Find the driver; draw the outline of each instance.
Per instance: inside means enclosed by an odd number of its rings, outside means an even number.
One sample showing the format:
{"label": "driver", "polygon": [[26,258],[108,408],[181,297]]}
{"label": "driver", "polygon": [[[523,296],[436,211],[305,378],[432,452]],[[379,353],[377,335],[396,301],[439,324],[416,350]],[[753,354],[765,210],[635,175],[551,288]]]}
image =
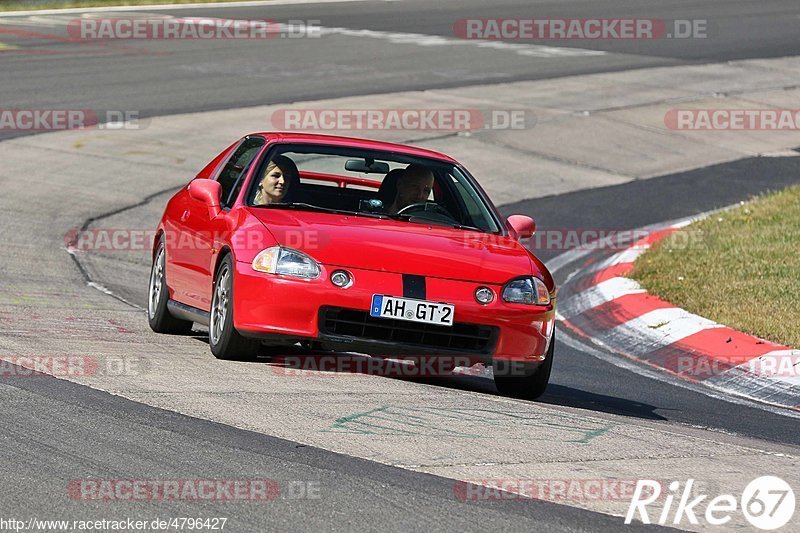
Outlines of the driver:
{"label": "driver", "polygon": [[401,210],[406,207],[413,204],[426,201],[430,197],[434,182],[434,175],[428,168],[417,164],[411,164],[404,171],[397,181],[397,192],[394,201],[387,211],[391,214],[396,214]]}

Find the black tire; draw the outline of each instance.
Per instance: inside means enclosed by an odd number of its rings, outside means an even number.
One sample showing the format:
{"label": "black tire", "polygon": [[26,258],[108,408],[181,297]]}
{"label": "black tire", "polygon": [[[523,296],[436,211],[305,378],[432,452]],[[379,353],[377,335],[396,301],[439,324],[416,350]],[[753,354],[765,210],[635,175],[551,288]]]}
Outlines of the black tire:
{"label": "black tire", "polygon": [[555,334],[554,334],[544,362],[536,366],[532,366],[528,369],[522,368],[517,364],[499,361],[494,364],[494,379],[497,390],[503,395],[526,400],[534,400],[543,395],[548,385],[552,367],[555,343]]}
{"label": "black tire", "polygon": [[218,359],[243,361],[255,359],[261,350],[261,343],[244,337],[235,330],[233,316],[233,299],[234,295],[233,276],[233,262],[230,255],[227,255],[221,263],[215,275],[209,325],[209,342],[212,352]]}
{"label": "black tire", "polygon": [[169,298],[169,291],[165,272],[166,254],[163,239],[161,239],[156,250],[151,268],[150,278],[148,290],[148,322],[151,329],[156,333],[186,334],[191,331],[193,322],[175,318],[169,312],[167,305]]}

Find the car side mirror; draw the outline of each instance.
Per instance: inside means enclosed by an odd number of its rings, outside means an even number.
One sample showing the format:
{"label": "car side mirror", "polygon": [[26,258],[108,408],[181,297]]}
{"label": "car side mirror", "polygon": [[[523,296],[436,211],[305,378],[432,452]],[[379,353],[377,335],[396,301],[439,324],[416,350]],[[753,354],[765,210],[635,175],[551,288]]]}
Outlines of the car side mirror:
{"label": "car side mirror", "polygon": [[198,201],[202,202],[207,206],[209,217],[213,219],[221,212],[220,197],[221,199],[221,185],[216,181],[208,179],[195,179],[189,185],[188,189],[190,197]]}
{"label": "car side mirror", "polygon": [[510,215],[507,220],[508,227],[511,229],[517,239],[523,239],[531,237],[535,234],[536,228],[535,221],[530,217],[523,215]]}

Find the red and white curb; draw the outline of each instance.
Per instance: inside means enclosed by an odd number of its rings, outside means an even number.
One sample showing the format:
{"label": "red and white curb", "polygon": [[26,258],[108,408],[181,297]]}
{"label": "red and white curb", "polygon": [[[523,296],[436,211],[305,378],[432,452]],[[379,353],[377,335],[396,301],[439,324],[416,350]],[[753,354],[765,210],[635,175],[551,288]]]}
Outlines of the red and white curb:
{"label": "red and white curb", "polygon": [[691,223],[691,219],[646,231],[646,236],[627,248],[605,257],[588,250],[577,251],[556,259],[558,268],[577,260],[582,260],[581,267],[572,273],[559,292],[559,321],[567,328],[586,340],[612,352],[637,360],[679,377],[732,394],[800,411],[800,351],[748,335],[686,311],[647,293],[638,283],[626,276],[632,271],[635,260],[656,242]]}

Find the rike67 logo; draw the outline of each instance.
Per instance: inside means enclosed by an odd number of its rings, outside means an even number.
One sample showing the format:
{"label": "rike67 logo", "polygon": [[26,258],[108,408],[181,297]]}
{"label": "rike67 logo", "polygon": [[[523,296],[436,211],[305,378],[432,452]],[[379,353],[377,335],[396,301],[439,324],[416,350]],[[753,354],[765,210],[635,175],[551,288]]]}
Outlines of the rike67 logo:
{"label": "rike67 logo", "polygon": [[[736,513],[741,512],[751,525],[761,530],[774,530],[782,527],[790,521],[795,512],[795,495],[790,485],[780,478],[773,476],[763,476],[752,481],[746,486],[739,499],[730,494],[719,495],[704,504],[709,495],[693,493],[694,479],[687,480],[682,489],[680,481],[672,481],[668,486],[665,495],[660,482],[652,480],[638,480],[625,519],[625,524],[630,524],[636,516],[646,525],[654,521],[660,525],[666,525],[669,521],[673,525],[680,525],[685,518],[691,525],[700,525],[699,517],[704,519],[706,524],[716,526],[725,525],[731,521]],[[653,521],[647,507],[657,502],[664,505]],[[704,505],[706,510],[702,514],[698,508]]]}

